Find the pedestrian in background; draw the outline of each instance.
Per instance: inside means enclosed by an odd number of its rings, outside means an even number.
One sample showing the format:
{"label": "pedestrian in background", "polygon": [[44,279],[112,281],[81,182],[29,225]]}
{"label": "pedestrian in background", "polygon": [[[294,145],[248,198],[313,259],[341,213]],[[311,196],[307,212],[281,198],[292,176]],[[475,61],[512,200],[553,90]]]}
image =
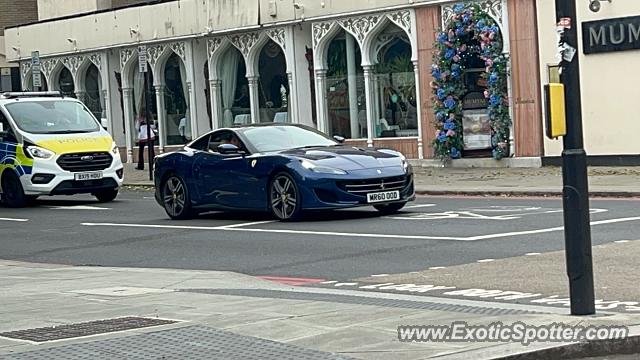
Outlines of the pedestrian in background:
{"label": "pedestrian in background", "polygon": [[[144,153],[145,145],[149,147],[151,152],[151,160],[155,157],[154,146],[155,141],[156,137],[156,128],[152,121],[150,125],[147,124],[147,120],[142,116],[140,116],[137,121],[138,137],[138,143],[139,149],[137,170],[144,170]],[[150,126],[150,129],[147,127]]]}

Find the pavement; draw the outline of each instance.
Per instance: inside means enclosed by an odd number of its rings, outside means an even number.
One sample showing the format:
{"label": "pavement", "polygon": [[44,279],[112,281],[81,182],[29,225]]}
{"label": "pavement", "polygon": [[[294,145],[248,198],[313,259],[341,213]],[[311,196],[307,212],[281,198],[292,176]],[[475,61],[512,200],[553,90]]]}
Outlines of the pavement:
{"label": "pavement", "polygon": [[[541,196],[559,196],[562,192],[562,173],[560,167],[515,168],[461,168],[422,166],[414,164],[415,183],[416,193],[420,195],[518,195]],[[589,190],[591,196],[612,197],[640,197],[640,167],[592,167],[588,169],[589,177]],[[148,169],[144,171],[136,170],[134,164],[125,164],[125,184],[132,186],[154,186],[149,179]]]}
{"label": "pavement", "polygon": [[[0,276],[2,287],[0,294],[0,359],[297,359],[491,359],[518,355],[520,359],[547,358],[577,358],[585,354],[584,343],[574,343],[573,347],[557,348],[570,343],[535,342],[526,346],[509,342],[399,342],[397,328],[401,325],[448,325],[455,321],[464,321],[473,325],[487,325],[498,320],[506,324],[520,321],[532,326],[559,323],[587,326],[627,325],[632,336],[640,335],[640,315],[600,312],[595,316],[569,317],[566,309],[534,305],[506,304],[476,300],[437,298],[294,286],[231,272],[138,268],[91,267],[0,261]],[[125,318],[132,324],[129,329],[104,326],[105,321]],[[605,355],[600,350],[612,351],[611,344],[588,349],[590,355]],[[164,320],[160,323],[139,327],[143,320],[149,322]],[[10,337],[30,338],[31,340],[18,340]],[[54,340],[58,336],[67,338]]]}

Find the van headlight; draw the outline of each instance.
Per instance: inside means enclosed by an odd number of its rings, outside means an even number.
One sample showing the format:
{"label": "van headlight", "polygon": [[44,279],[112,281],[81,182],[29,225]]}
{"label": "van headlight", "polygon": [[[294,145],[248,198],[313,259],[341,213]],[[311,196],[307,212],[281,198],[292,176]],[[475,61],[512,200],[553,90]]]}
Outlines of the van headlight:
{"label": "van headlight", "polygon": [[49,150],[36,146],[31,145],[26,148],[26,149],[28,153],[32,158],[47,159],[52,158],[55,154],[55,153]]}
{"label": "van headlight", "polygon": [[113,141],[111,152],[114,155],[119,156],[120,152],[119,154],[119,149],[116,143],[114,142]]}
{"label": "van headlight", "polygon": [[347,172],[341,169],[334,168],[325,166],[321,166],[307,160],[301,160],[301,163],[304,168],[317,173],[331,174],[340,175],[345,175],[348,173]]}

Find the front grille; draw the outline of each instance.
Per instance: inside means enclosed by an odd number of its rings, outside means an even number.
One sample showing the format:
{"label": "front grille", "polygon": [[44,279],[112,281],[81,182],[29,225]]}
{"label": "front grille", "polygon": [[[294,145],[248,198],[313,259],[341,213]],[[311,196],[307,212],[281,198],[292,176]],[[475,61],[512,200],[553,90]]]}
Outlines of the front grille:
{"label": "front grille", "polygon": [[365,195],[368,193],[386,191],[402,190],[410,181],[410,177],[404,176],[397,176],[395,177],[377,178],[371,179],[343,181],[338,183],[339,188],[352,194],[359,195]]}
{"label": "front grille", "polygon": [[76,172],[97,171],[109,168],[113,160],[112,156],[106,152],[100,152],[98,153],[77,153],[61,155],[57,161],[58,165],[64,170],[72,172]]}

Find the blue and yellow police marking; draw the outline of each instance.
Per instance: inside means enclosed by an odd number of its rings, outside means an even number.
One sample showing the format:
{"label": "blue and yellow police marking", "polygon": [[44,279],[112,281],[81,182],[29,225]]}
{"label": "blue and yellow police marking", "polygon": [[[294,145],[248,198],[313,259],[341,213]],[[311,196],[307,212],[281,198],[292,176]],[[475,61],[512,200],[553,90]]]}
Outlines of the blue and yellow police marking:
{"label": "blue and yellow police marking", "polygon": [[32,173],[33,165],[33,160],[25,156],[22,145],[20,145],[13,143],[0,143],[0,173],[6,169],[14,169],[18,176],[29,175]]}

